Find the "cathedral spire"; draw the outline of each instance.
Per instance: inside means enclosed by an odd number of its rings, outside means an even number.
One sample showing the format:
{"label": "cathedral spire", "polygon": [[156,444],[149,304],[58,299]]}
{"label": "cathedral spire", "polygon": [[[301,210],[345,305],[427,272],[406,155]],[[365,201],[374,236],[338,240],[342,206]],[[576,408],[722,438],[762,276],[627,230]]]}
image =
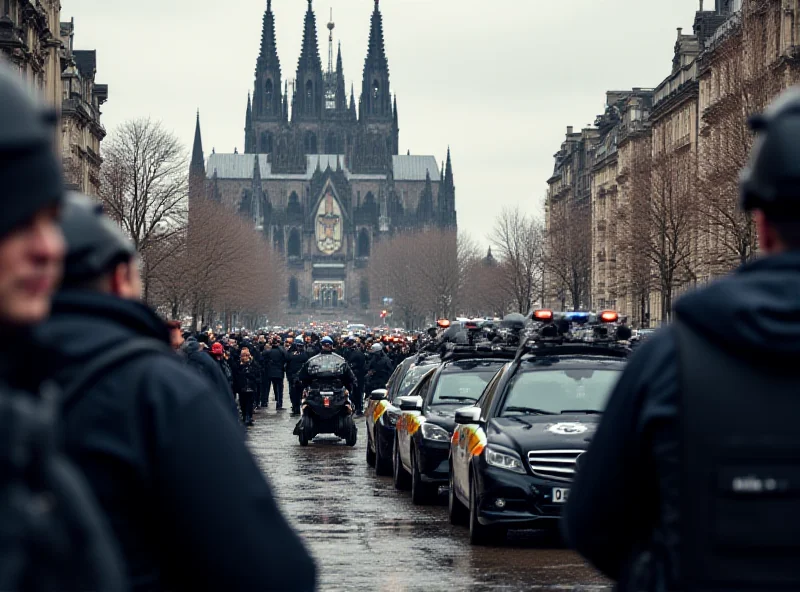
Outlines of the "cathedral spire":
{"label": "cathedral spire", "polygon": [[336,90],[335,95],[336,109],[339,113],[347,110],[347,101],[345,85],[345,79],[343,69],[343,64],[341,48],[341,43],[339,43],[336,65]]}
{"label": "cathedral spire", "polygon": [[199,109],[198,108],[196,119],[196,126],[191,160],[190,169],[190,173],[200,173],[205,177],[205,171],[204,156],[202,142],[200,123]]}
{"label": "cathedral spire", "polygon": [[191,199],[205,195],[205,180],[206,176],[205,169],[205,164],[200,127],[199,108],[197,113],[195,134],[189,172],[189,198]]}
{"label": "cathedral spire", "polygon": [[255,131],[253,125],[252,108],[250,92],[248,94],[246,112],[245,135],[245,153],[252,153],[256,152],[255,139]]}
{"label": "cathedral spire", "polygon": [[298,88],[296,88],[292,116],[292,120],[303,119],[316,119],[321,117],[324,106],[324,89],[322,65],[319,50],[315,15],[312,8],[312,1],[308,0],[308,8],[305,15],[303,39],[301,53],[298,62],[296,77]]}
{"label": "cathedral spire", "polygon": [[389,71],[385,48],[382,15],[379,9],[379,4],[376,0],[374,12],[372,13],[367,55],[365,61],[363,76],[361,102],[365,110],[361,115],[362,119],[369,120],[391,120],[392,114],[392,108],[389,81]]}
{"label": "cathedral spire", "polygon": [[267,0],[267,7],[262,20],[262,30],[261,45],[259,57],[259,63],[267,62],[263,65],[269,65],[276,64],[280,68],[279,60],[277,50],[274,15],[271,5],[271,0]]}
{"label": "cathedral spire", "polygon": [[253,95],[253,114],[256,119],[277,120],[282,116],[283,109],[280,91],[282,72],[277,50],[275,30],[275,21],[270,0],[268,0],[266,9],[263,18],[261,44],[259,56],[257,60],[255,89]]}
{"label": "cathedral spire", "polygon": [[357,114],[356,103],[354,95],[354,85],[351,84],[350,104],[349,105],[350,115],[350,119],[357,122]]}

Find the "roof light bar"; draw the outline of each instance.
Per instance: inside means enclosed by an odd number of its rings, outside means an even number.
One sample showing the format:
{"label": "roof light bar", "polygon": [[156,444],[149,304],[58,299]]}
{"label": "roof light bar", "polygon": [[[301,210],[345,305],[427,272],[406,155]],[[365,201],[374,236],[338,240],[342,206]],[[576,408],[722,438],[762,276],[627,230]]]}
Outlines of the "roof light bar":
{"label": "roof light bar", "polygon": [[537,320],[542,321],[546,321],[553,320],[554,316],[552,310],[546,309],[535,310],[533,317]]}
{"label": "roof light bar", "polygon": [[619,315],[616,311],[608,310],[602,312],[600,316],[601,321],[605,323],[613,323],[619,321]]}

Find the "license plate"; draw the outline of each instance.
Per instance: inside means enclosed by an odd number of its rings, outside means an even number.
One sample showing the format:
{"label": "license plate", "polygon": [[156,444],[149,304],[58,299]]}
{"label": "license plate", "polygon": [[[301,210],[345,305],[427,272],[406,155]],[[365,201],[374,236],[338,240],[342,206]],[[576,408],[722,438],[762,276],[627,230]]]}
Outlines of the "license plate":
{"label": "license plate", "polygon": [[330,397],[324,397],[324,401],[323,399],[324,405],[326,407],[330,407]]}
{"label": "license plate", "polygon": [[566,488],[553,488],[552,493],[552,498],[554,503],[560,503],[562,504],[567,502],[570,489]]}

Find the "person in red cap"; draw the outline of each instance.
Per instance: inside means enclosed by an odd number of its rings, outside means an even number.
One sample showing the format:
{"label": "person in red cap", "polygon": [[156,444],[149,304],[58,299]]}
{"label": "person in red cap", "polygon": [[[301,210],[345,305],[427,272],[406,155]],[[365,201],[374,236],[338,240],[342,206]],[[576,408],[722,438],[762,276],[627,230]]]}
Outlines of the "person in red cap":
{"label": "person in red cap", "polygon": [[231,389],[233,393],[233,375],[232,370],[225,356],[225,352],[223,344],[220,342],[215,342],[212,346],[209,353],[220,368],[228,383]]}

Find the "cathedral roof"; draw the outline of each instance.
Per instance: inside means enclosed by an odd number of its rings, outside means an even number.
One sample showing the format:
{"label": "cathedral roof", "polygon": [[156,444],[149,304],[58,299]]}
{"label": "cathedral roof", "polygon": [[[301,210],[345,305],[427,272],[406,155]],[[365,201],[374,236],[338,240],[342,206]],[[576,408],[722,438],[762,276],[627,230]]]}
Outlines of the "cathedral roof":
{"label": "cathedral roof", "polygon": [[[206,170],[210,179],[215,173],[219,179],[252,179],[254,170],[254,158],[258,157],[260,176],[264,179],[310,180],[318,166],[323,171],[329,167],[335,171],[338,161],[341,165],[346,177],[353,180],[385,180],[385,175],[369,175],[355,174],[345,167],[343,155],[307,155],[307,171],[303,174],[273,174],[271,165],[266,155],[242,154],[227,154],[213,153],[208,158]],[[394,178],[398,181],[425,181],[427,173],[431,178],[438,179],[440,174],[436,159],[432,156],[400,155],[393,156]]]}
{"label": "cathedral roof", "polygon": [[439,168],[435,157],[431,156],[407,155],[396,155],[392,157],[393,159],[393,168],[395,181],[425,181],[426,174],[430,174],[431,178],[439,179],[440,175]]}

